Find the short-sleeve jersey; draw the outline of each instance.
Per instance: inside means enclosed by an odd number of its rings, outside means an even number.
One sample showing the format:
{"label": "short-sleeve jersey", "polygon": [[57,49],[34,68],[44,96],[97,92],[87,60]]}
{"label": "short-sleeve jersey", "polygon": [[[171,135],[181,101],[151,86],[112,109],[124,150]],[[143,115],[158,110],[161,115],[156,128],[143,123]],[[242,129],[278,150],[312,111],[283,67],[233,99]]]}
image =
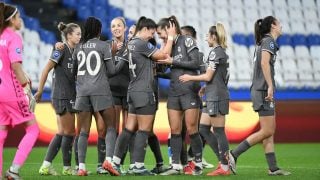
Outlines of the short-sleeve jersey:
{"label": "short-sleeve jersey", "polygon": [[252,84],[251,88],[255,90],[267,90],[268,86],[264,76],[263,73],[261,65],[262,55],[262,51],[266,51],[270,53],[271,54],[270,59],[270,68],[273,87],[275,87],[275,78],[274,80],[275,73],[274,66],[276,59],[278,48],[276,41],[271,37],[272,36],[268,34],[263,37],[263,38],[260,45],[256,47],[254,58],[254,62],[253,77]]}
{"label": "short-sleeve jersey", "polygon": [[5,28],[0,36],[0,102],[14,101],[25,96],[22,87],[15,74],[11,66],[12,63],[22,63],[22,52],[23,48],[21,36],[10,28]]}
{"label": "short-sleeve jersey", "polygon": [[76,86],[77,97],[83,96],[102,95],[106,95],[111,96],[111,92],[107,75],[107,68],[111,68],[106,66],[106,61],[112,61],[111,46],[106,42],[100,40],[96,38],[93,38],[84,43],[79,43],[75,49],[73,54],[73,58],[77,59],[77,68],[78,66]]}
{"label": "short-sleeve jersey", "polygon": [[141,39],[137,37],[135,37],[128,43],[129,57],[129,65],[130,81],[128,89],[129,92],[137,91],[150,92],[154,92],[154,79],[153,66],[153,62],[151,58],[152,54],[156,52],[157,48],[149,42]]}
{"label": "short-sleeve jersey", "polygon": [[173,46],[172,51],[173,62],[174,61],[181,62],[185,62],[193,60],[189,57],[190,53],[196,53],[197,55],[196,59],[198,63],[197,64],[198,67],[194,67],[190,69],[181,67],[176,65],[172,65],[171,67],[170,82],[170,86],[168,96],[178,96],[186,94],[195,93],[199,90],[200,85],[199,82],[191,81],[183,83],[184,82],[179,81],[179,77],[184,74],[196,75],[198,74],[199,66],[199,51],[195,41],[194,41],[192,37],[183,35],[179,35],[176,39]]}
{"label": "short-sleeve jersey", "polygon": [[56,67],[55,65],[54,70],[52,79],[52,98],[57,99],[69,99],[74,100],[76,96],[75,81],[77,71],[76,67],[76,63],[72,56],[73,51],[65,42],[63,50],[55,50],[54,48],[50,57],[50,61],[56,62]]}
{"label": "short-sleeve jersey", "polygon": [[[112,93],[113,96],[127,96],[128,87],[130,79],[129,70],[128,57],[127,42],[124,42],[122,48],[116,52],[115,57],[114,55],[115,65],[116,65],[122,60],[126,62],[125,64],[119,72],[120,73],[118,73],[110,78],[109,79],[110,86]],[[107,41],[110,45],[111,47],[112,40],[108,41]]]}
{"label": "short-sleeve jersey", "polygon": [[209,68],[215,71],[214,72],[212,79],[208,82],[207,83],[205,90],[206,95],[206,99],[209,101],[218,101],[225,100],[229,99],[229,93],[227,85],[228,85],[229,75],[229,63],[228,59],[229,59],[228,55],[226,53],[225,49],[220,46],[215,46],[210,52],[208,56],[208,68]]}

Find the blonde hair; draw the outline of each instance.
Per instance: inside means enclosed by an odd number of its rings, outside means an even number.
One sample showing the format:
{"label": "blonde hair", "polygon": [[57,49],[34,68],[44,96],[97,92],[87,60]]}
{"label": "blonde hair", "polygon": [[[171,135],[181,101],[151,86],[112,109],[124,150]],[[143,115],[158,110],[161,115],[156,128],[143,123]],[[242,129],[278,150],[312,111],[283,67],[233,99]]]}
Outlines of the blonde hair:
{"label": "blonde hair", "polygon": [[210,35],[215,35],[217,38],[217,42],[222,48],[226,48],[228,47],[227,42],[227,34],[223,24],[221,22],[217,22],[216,25],[210,27],[209,31]]}
{"label": "blonde hair", "polygon": [[227,48],[228,47],[227,42],[227,35],[223,24],[219,22],[217,22],[216,27],[216,29],[218,37],[218,44],[222,46],[223,48]]}

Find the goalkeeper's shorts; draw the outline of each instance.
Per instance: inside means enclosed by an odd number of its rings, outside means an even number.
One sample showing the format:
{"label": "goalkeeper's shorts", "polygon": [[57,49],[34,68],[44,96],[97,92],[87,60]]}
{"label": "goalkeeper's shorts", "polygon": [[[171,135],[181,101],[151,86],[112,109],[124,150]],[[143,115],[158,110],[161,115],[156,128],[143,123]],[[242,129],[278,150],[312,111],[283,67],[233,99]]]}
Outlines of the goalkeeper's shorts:
{"label": "goalkeeper's shorts", "polygon": [[28,121],[35,119],[35,117],[34,113],[30,111],[29,106],[29,102],[27,98],[26,97],[22,97],[24,98],[21,98],[16,101],[0,102],[0,125],[11,125],[12,127],[16,125],[21,124]]}

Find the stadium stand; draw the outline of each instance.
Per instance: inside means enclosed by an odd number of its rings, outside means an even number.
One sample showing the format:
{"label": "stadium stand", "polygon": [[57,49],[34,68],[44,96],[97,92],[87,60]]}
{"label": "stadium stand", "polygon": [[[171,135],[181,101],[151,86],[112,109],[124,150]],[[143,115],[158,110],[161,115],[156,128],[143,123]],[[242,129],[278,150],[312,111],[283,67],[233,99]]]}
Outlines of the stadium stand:
{"label": "stadium stand", "polygon": [[[60,6],[68,9],[72,9],[75,13],[69,16],[78,20],[84,20],[87,16],[92,15],[99,17],[103,22],[103,32],[107,37],[111,37],[109,26],[110,20],[117,16],[124,16],[129,26],[142,15],[155,19],[157,21],[162,17],[168,16],[172,14],[176,15],[182,25],[193,25],[196,29],[198,33],[198,47],[206,54],[210,51],[204,39],[209,27],[218,21],[224,22],[230,34],[229,40],[232,47],[228,50],[230,57],[230,66],[231,72],[230,87],[235,90],[240,89],[248,89],[250,85],[254,47],[253,26],[256,19],[260,17],[264,17],[268,15],[273,15],[280,19],[283,26],[283,34],[278,40],[280,47],[276,69],[276,77],[278,88],[283,89],[290,89],[292,88],[300,90],[309,89],[319,91],[320,85],[320,0],[239,0],[235,1],[231,0],[172,0],[174,1],[166,0],[161,1],[157,0],[93,0],[57,0]],[[27,68],[36,83],[41,72],[40,71],[50,52],[49,46],[58,39],[54,32],[45,30],[42,27],[43,23],[38,20],[35,15],[31,17],[27,16],[21,6],[18,7],[22,13],[26,28],[22,33],[29,53],[25,56],[31,66]],[[32,5],[36,7],[33,1],[26,3],[21,3],[24,1],[12,0],[11,2],[17,3],[24,7]]]}

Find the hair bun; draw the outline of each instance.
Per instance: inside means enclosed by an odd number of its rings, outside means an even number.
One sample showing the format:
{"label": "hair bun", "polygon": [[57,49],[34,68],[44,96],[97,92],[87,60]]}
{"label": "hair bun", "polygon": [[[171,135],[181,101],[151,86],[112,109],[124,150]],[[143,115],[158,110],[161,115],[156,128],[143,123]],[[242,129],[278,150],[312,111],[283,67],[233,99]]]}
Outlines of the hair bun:
{"label": "hair bun", "polygon": [[63,31],[67,26],[65,23],[61,22],[59,22],[58,27],[59,31]]}

